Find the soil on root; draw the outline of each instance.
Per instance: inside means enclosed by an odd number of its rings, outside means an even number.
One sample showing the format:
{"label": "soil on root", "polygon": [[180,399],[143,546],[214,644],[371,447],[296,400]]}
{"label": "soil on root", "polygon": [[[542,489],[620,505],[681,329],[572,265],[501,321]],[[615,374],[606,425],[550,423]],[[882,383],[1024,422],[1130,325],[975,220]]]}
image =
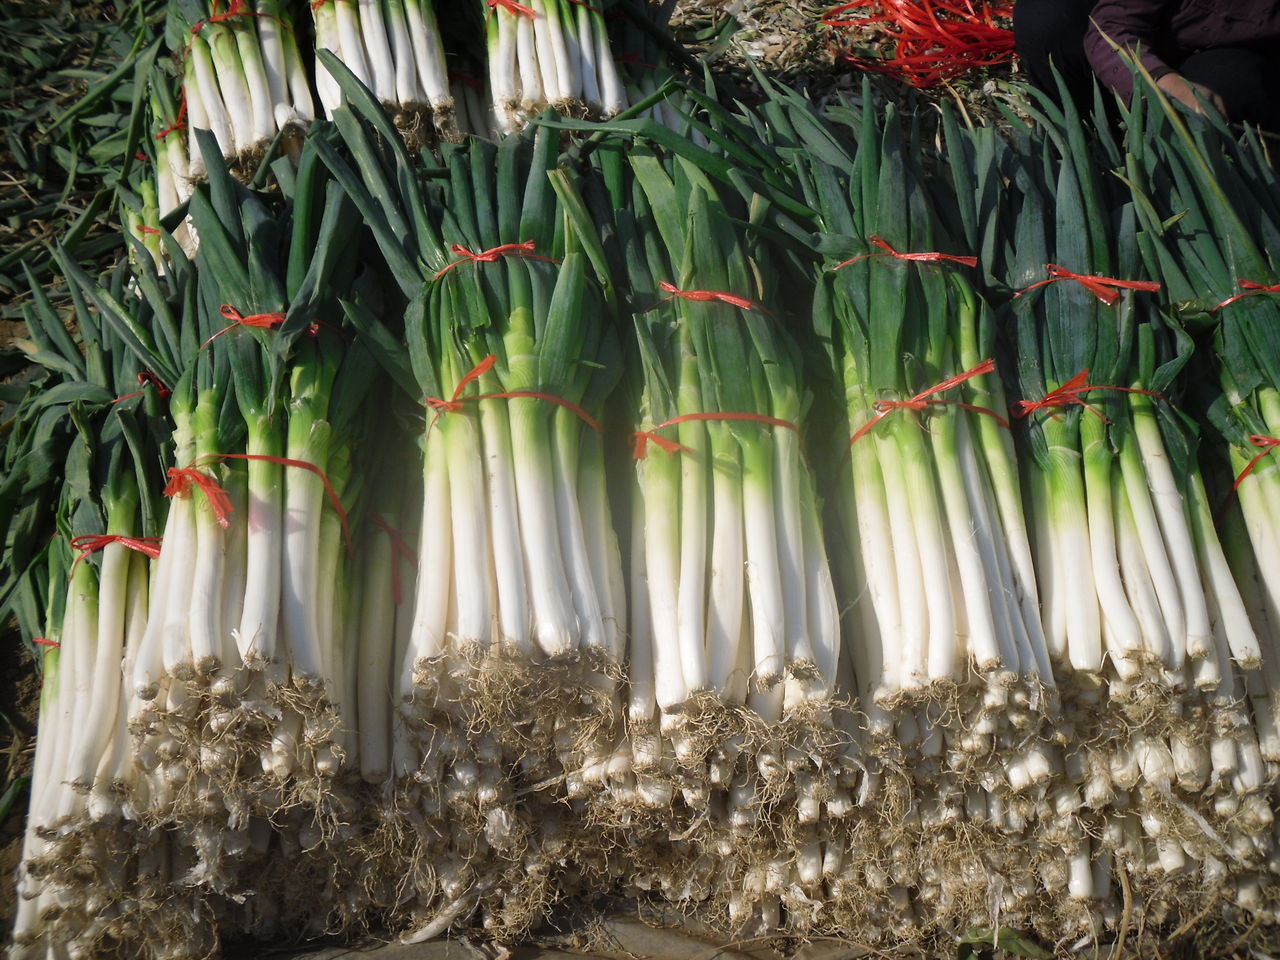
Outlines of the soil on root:
{"label": "soil on root", "polygon": [[[0,775],[0,797],[21,779],[30,776],[34,754],[34,739],[39,699],[40,681],[32,659],[22,645],[16,630],[5,629],[0,640],[4,655],[0,660],[0,755],[3,765]],[[26,789],[15,800],[8,816],[0,826],[0,892],[0,929],[9,930],[16,911],[16,890],[9,878],[13,877],[20,861],[27,799]]]}

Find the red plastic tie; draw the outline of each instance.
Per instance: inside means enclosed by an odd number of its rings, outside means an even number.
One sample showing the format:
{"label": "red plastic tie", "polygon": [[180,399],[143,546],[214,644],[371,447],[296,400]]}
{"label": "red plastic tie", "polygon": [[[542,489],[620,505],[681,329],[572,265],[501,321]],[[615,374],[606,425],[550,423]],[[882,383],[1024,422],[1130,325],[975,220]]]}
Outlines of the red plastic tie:
{"label": "red plastic tie", "polygon": [[162,234],[162,230],[151,227],[144,224],[140,224],[136,226],[138,232],[145,235],[154,235],[158,236]]}
{"label": "red plastic tie", "polygon": [[187,468],[169,468],[170,481],[163,491],[164,496],[187,496],[193,483],[205,493],[220,525],[225,529],[230,525],[229,517],[233,507],[228,494],[213,478],[201,472],[197,467],[217,463],[228,459],[269,462],[288,467],[304,469],[316,475],[321,481],[328,497],[339,517],[345,544],[349,553],[352,552],[348,518],[339,498],[328,477],[318,466],[309,462],[295,459],[258,454],[223,453],[200,456]]}
{"label": "red plastic tie", "polygon": [[163,496],[190,496],[193,485],[204,493],[219,525],[225,529],[230,526],[229,515],[234,509],[227,491],[220,486],[215,479],[197,469],[193,466],[183,468],[171,467],[167,472],[169,480],[163,491]]}
{"label": "red plastic tie", "polygon": [[536,12],[531,8],[519,3],[514,0],[487,0],[487,5],[491,8],[497,9],[499,8],[504,9],[513,14],[527,17],[530,19],[536,19]]}
{"label": "red plastic tie", "polygon": [[580,407],[567,399],[543,392],[522,390],[483,394],[470,397],[461,397],[463,390],[471,383],[490,370],[497,361],[496,355],[490,354],[468,372],[458,384],[450,399],[426,398],[424,403],[437,411],[431,423],[432,427],[444,413],[460,411],[464,402],[494,399],[527,398],[544,400],[569,410],[594,431],[600,432],[600,425]]}
{"label": "red plastic tie", "polygon": [[141,163],[145,163],[149,162],[149,157],[144,153],[140,151],[135,152],[134,157],[137,161]]}
{"label": "red plastic tie", "polygon": [[962,402],[936,399],[934,395],[949,390],[976,376],[994,372],[994,359],[988,359],[974,367],[950,378],[906,400],[879,400],[872,405],[878,413],[857,431],[850,439],[850,446],[872,430],[877,423],[896,410],[905,409],[919,412],[931,405],[948,405],[993,417],[1004,429],[1009,429],[1009,422],[997,412],[988,408]]}
{"label": "red plastic tie", "polygon": [[1161,290],[1161,284],[1153,281],[1132,281],[1100,276],[1074,273],[1056,264],[1046,264],[1046,270],[1049,275],[1047,279],[1031,284],[1014,294],[1015,299],[1036,288],[1061,280],[1075,280],[1106,305],[1112,306],[1119,300],[1121,289],[1155,292]]}
{"label": "red plastic tie", "polygon": [[[244,316],[235,308],[227,304],[222,304],[220,311],[221,315],[232,322],[208,338],[201,346],[202,350],[215,340],[237,327],[243,326],[270,329],[282,325],[286,318],[286,314],[278,312],[255,314]],[[307,331],[310,336],[318,335],[320,327],[324,325],[319,322],[312,322],[309,326]]]}
{"label": "red plastic tie", "polygon": [[82,535],[71,540],[70,545],[74,550],[80,551],[71,569],[72,574],[80,562],[93,553],[101,550],[112,543],[116,543],[154,559],[159,557],[162,538],[156,537],[131,537],[119,535]]}
{"label": "red plastic tie", "polygon": [[535,242],[530,240],[519,243],[504,244],[476,254],[461,244],[452,244],[450,248],[453,253],[458,254],[460,258],[441,269],[432,279],[438,280],[455,267],[467,262],[480,263],[494,262],[504,256],[514,256],[554,263],[561,263],[556,259],[535,254]]}
{"label": "red plastic tie", "polygon": [[598,15],[603,16],[603,11],[599,8],[582,0],[568,0],[571,4],[582,7]]}
{"label": "red plastic tie", "polygon": [[156,133],[155,138],[158,141],[162,141],[170,134],[176,131],[186,128],[187,99],[185,85],[182,90],[182,97],[178,113],[175,122]]}
{"label": "red plastic tie", "polygon": [[58,641],[52,640],[42,637],[34,637],[31,642],[34,644],[45,646],[56,649],[61,647],[61,643]]}
{"label": "red plastic tie", "polygon": [[1088,372],[1086,367],[1063,385],[1047,394],[1043,399],[1037,401],[1019,400],[1014,404],[1014,417],[1025,418],[1039,409],[1080,405],[1105,421],[1107,419],[1101,412],[1084,400],[1082,395],[1093,390],[1108,390],[1139,394],[1160,398],[1161,394],[1151,391],[1111,385],[1087,384]]}
{"label": "red plastic tie", "polygon": [[1210,310],[1209,313],[1214,313],[1243,298],[1257,294],[1273,294],[1280,293],[1280,283],[1269,285],[1261,284],[1240,278],[1237,283],[1242,288],[1242,292],[1229,297]]}
{"label": "red plastic tie", "polygon": [[1280,446],[1280,438],[1254,434],[1250,436],[1250,443],[1257,447],[1261,448],[1259,453],[1251,460],[1235,479],[1231,491],[1234,494],[1244,480],[1255,468],[1261,460]]}
{"label": "red plastic tie", "polygon": [[898,251],[879,235],[873,234],[867,237],[868,241],[885,252],[879,253],[868,253],[856,256],[836,266],[836,270],[865,259],[883,257],[891,257],[899,260],[913,262],[953,262],[969,267],[977,267],[977,257],[951,255],[939,252],[904,253]]}
{"label": "red plastic tie", "polygon": [[643,459],[647,454],[647,444],[653,442],[669,455],[679,452],[687,453],[692,451],[683,445],[659,435],[655,431],[687,421],[748,421],[787,428],[799,435],[799,428],[793,422],[778,418],[751,413],[724,412],[726,413],[694,413],[678,416],[651,427],[649,431],[637,431],[633,434],[635,441],[633,452],[634,459]]}
{"label": "red plastic tie", "polygon": [[[143,371],[137,375],[138,384],[144,387],[148,384],[155,386],[161,399],[167,398],[172,393],[157,376],[150,371]],[[112,403],[119,403],[145,394],[145,389],[115,398]]]}
{"label": "red plastic tie", "polygon": [[393,527],[379,514],[375,512],[370,515],[372,522],[386,533],[392,545],[392,591],[393,601],[396,606],[400,605],[403,599],[400,576],[401,568],[400,563],[402,556],[415,566],[418,562],[416,552],[404,541],[399,532]]}
{"label": "red plastic tie", "polygon": [[230,0],[227,10],[221,13],[217,12],[220,0],[213,0],[212,7],[213,12],[206,18],[196,21],[191,28],[191,35],[197,35],[205,25],[223,22],[237,17],[246,16],[274,20],[286,29],[290,29],[284,21],[273,15],[254,11],[246,4],[245,0]]}
{"label": "red plastic tie", "polygon": [[694,302],[721,302],[745,310],[758,309],[765,313],[770,313],[761,304],[736,294],[722,291],[704,290],[681,290],[667,281],[659,281],[659,288],[671,294],[643,312],[655,309],[677,297]]}

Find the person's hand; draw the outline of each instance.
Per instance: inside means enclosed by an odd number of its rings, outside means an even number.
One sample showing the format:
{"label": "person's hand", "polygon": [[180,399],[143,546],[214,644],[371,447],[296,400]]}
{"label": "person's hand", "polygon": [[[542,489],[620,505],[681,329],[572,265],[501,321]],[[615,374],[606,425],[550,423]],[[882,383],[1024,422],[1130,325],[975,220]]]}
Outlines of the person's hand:
{"label": "person's hand", "polygon": [[1169,73],[1160,77],[1156,82],[1158,87],[1167,95],[1178,101],[1196,113],[1204,114],[1206,104],[1225,118],[1226,108],[1221,96],[1207,87],[1189,80],[1177,73]]}

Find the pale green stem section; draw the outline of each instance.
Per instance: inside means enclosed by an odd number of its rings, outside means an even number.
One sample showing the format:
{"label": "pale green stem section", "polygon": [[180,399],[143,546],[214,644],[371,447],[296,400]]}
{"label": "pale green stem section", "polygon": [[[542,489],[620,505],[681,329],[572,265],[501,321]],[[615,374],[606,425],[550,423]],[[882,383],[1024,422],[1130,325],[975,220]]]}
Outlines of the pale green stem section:
{"label": "pale green stem section", "polygon": [[[484,492],[485,482],[479,427],[474,411],[466,408],[444,414],[434,429],[443,435],[448,467],[452,525],[454,609],[453,640],[462,651],[473,649],[487,650],[491,632],[491,618],[494,611],[490,589],[490,537]],[[520,450],[514,452],[518,462]]]}
{"label": "pale green stem section", "polygon": [[453,514],[447,445],[439,424],[429,432],[425,443],[423,508],[418,548],[418,570],[413,624],[405,658],[399,665],[399,692],[402,698],[411,698],[414,692],[413,676],[416,670],[441,656],[445,647],[451,588],[451,572],[454,566],[452,518]]}
{"label": "pale green stem section", "polygon": [[778,574],[778,551],[774,513],[776,507],[773,471],[773,436],[763,431],[745,432],[742,440],[743,500],[748,595],[752,620],[752,674],[757,692],[768,692],[760,702],[759,710],[781,714],[782,686],[773,689],[785,672],[785,602]]}
{"label": "pale green stem section", "polygon": [[1196,469],[1189,478],[1187,487],[1189,512],[1206,593],[1216,605],[1218,622],[1225,635],[1233,657],[1244,670],[1256,670],[1263,660],[1258,636],[1252,624],[1239,587],[1227,561],[1214,521],[1213,513],[1200,471]]}
{"label": "pale green stem section", "polygon": [[1089,512],[1086,508],[1081,453],[1077,445],[1079,432],[1050,417],[1043,425],[1050,463],[1044,491],[1053,538],[1054,601],[1064,606],[1068,659],[1073,669],[1089,672],[1099,672],[1102,662],[1101,614],[1094,585],[1093,561],[1090,541]]}
{"label": "pale green stem section", "polygon": [[[1110,651],[1112,662],[1121,678],[1127,680],[1136,679],[1151,654],[1167,665],[1169,641],[1156,591],[1142,547],[1142,535],[1138,528],[1124,482],[1117,472],[1113,472],[1113,498],[1120,570],[1128,599],[1147,644],[1135,648],[1123,646],[1124,636],[1115,636],[1120,645]],[[1162,640],[1162,645],[1157,647],[1151,642],[1156,639]]]}
{"label": "pale green stem section", "polygon": [[988,673],[997,669],[1018,670],[1017,660],[1002,656],[992,604],[999,602],[1000,582],[991,578],[979,539],[989,535],[990,529],[978,530],[969,502],[962,465],[959,430],[962,411],[954,408],[944,408],[929,420],[933,456],[951,543],[955,557],[970,651],[980,672]]}
{"label": "pale green stem section", "polygon": [[[531,627],[531,603],[525,569],[526,558],[522,547],[515,472],[513,463],[511,434],[507,400],[491,400],[478,404],[485,459],[490,523],[492,531],[494,572],[496,587],[499,642],[508,652],[527,657],[533,650]],[[499,385],[482,383],[482,393],[499,392]]]}
{"label": "pale green stem section", "polygon": [[555,470],[552,461],[550,419],[546,401],[532,398],[511,399],[511,429],[513,462],[515,466],[521,538],[534,620],[532,634],[544,654],[551,657],[566,655],[577,649],[580,638],[580,626],[576,619],[558,533],[561,520],[557,512],[554,486]]}
{"label": "pale green stem section", "polygon": [[1106,421],[1086,411],[1080,417],[1080,432],[1084,471],[1093,584],[1103,616],[1119,644],[1126,649],[1143,645],[1142,631],[1123,591],[1117,556],[1112,502],[1112,476],[1114,457],[1108,442]]}
{"label": "pale green stem section", "polygon": [[[1206,655],[1212,643],[1210,620],[1200,576],[1192,531],[1179,483],[1174,476],[1156,418],[1156,410],[1152,398],[1139,394],[1130,394],[1129,398],[1134,428],[1141,451],[1147,479],[1163,536],[1181,594],[1185,620],[1185,652],[1193,659]],[[1171,631],[1175,644],[1180,636]]]}
{"label": "pale green stem section", "polygon": [[1141,559],[1146,571],[1142,576],[1149,581],[1155,592],[1161,617],[1154,623],[1139,615],[1145,648],[1169,669],[1180,670],[1185,657],[1186,622],[1183,603],[1185,596],[1170,564],[1161,530],[1148,487],[1149,477],[1135,442],[1127,438],[1121,445],[1118,462],[1126,493],[1127,519],[1137,540],[1132,547],[1131,567]]}
{"label": "pale green stem section", "polygon": [[739,647],[744,639],[744,543],[741,451],[728,423],[712,422],[707,424],[710,432],[714,520],[713,524],[708,591],[706,650],[710,688],[726,698],[739,658]]}
{"label": "pale green stem section", "polygon": [[568,410],[557,406],[552,413],[553,445],[555,464],[555,499],[560,539],[560,546],[579,631],[579,642],[583,649],[590,649],[607,654],[611,645],[606,636],[606,626],[602,610],[606,594],[599,590],[593,577],[577,480],[581,466],[581,438],[584,430],[589,430],[577,416]]}
{"label": "pale green stem section", "polygon": [[[683,702],[688,692],[682,673],[677,623],[681,549],[679,517],[683,506],[679,454],[669,454],[659,449],[651,449],[637,465],[644,503],[643,526],[645,550],[644,572],[649,600],[649,632],[652,639],[652,656],[655,699],[663,710]],[[638,708],[633,694],[633,711]]]}

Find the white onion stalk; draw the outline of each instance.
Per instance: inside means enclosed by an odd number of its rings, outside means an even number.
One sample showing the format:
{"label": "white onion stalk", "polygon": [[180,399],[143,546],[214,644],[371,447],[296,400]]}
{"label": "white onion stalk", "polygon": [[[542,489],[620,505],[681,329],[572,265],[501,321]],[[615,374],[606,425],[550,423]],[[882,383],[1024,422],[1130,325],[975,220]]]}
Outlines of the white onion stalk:
{"label": "white onion stalk", "polygon": [[419,81],[415,53],[405,12],[405,0],[384,0],[386,25],[390,40],[395,69],[395,85],[396,99],[401,107],[407,107],[424,102],[426,98]]}
{"label": "white onion stalk", "polygon": [[449,89],[448,76],[443,45],[431,0],[405,0],[405,12],[414,53],[418,80],[435,115],[437,128],[452,115],[453,99]]}
{"label": "white onion stalk", "polygon": [[388,39],[387,24],[383,15],[382,0],[359,0],[359,25],[365,49],[368,55],[369,69],[372,81],[371,88],[377,98],[384,103],[394,104],[398,102],[397,89],[397,68]]}
{"label": "white onion stalk", "polygon": [[[207,32],[214,80],[225,109],[231,138],[230,153],[224,145],[224,156],[233,157],[251,148],[257,141],[251,84],[247,78],[234,33],[231,28],[220,22],[206,24],[201,33],[202,38]],[[206,107],[210,104],[208,90],[204,90]],[[197,38],[193,37],[193,49]]]}
{"label": "white onion stalk", "polygon": [[252,125],[247,142],[242,144],[242,148],[254,149],[275,135],[277,128],[274,108],[276,102],[271,91],[270,80],[263,62],[262,51],[255,22],[258,18],[245,15],[232,18],[229,22],[237,45],[244,83],[248,91],[251,111]]}
{"label": "white onion stalk", "polygon": [[[235,156],[237,148],[233,122],[219,85],[210,46],[200,34],[192,35],[189,51],[191,73],[196,81],[194,91],[188,81],[188,99],[189,125],[193,132],[190,154],[193,159],[193,176],[196,176],[194,158],[200,156],[199,149],[194,140],[194,129],[201,128],[212,130],[224,157]],[[223,30],[222,35],[227,37],[227,32]],[[203,162],[198,165],[202,172]]]}
{"label": "white onion stalk", "polygon": [[358,0],[333,0],[338,35],[341,43],[341,57],[344,63],[362,84],[373,89],[373,79],[368,60],[360,25]]}

